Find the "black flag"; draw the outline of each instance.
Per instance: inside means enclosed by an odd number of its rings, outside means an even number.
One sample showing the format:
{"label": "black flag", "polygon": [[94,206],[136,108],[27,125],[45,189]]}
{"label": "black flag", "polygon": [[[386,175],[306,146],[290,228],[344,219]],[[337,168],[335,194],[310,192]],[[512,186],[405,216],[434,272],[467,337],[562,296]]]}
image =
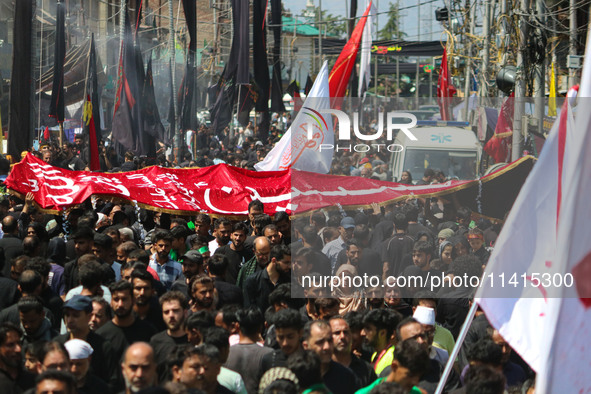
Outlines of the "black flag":
{"label": "black flag", "polygon": [[143,66],[138,69],[138,57],[136,53],[136,47],[134,44],[127,10],[125,8],[125,27],[124,37],[121,50],[118,74],[118,83],[112,127],[112,135],[114,140],[121,145],[124,149],[131,151],[138,155],[145,154],[143,140],[140,134],[143,123],[141,119],[142,112],[140,103],[141,97],[141,88],[143,85],[143,80],[139,81],[143,74]]}
{"label": "black flag", "polygon": [[31,116],[32,90],[33,86],[32,79],[32,31],[34,0],[19,0],[14,3],[15,11],[13,19],[19,23],[14,23],[13,44],[13,58],[10,91],[10,104],[8,136],[8,153],[16,160],[20,160],[21,152],[28,150],[31,146],[32,121]]}
{"label": "black flag", "polygon": [[176,116],[174,104],[174,95],[176,94],[174,90],[172,74],[172,69],[173,65],[172,60],[169,60],[170,92],[168,119],[169,127],[167,132],[166,137],[163,141],[167,146],[171,146],[171,141],[173,140],[176,129]]}
{"label": "black flag", "polygon": [[232,0],[232,5],[234,33],[229,57],[221,76],[217,83],[209,88],[210,96],[215,94],[215,102],[210,109],[210,117],[212,120],[212,128],[215,134],[220,134],[231,121],[233,107],[236,100],[237,84],[248,84],[248,26],[248,21],[249,7],[248,0]]}
{"label": "black flag", "polygon": [[99,149],[99,145],[102,136],[100,124],[100,103],[99,99],[100,97],[97,73],[97,64],[94,37],[94,33],[91,36],[91,45],[89,54],[88,77],[86,88],[87,95],[87,99],[90,104],[85,107],[84,116],[84,130],[89,142],[88,149],[88,156],[83,152],[84,160],[88,163],[91,170],[96,171],[100,170]]}
{"label": "black flag", "polygon": [[153,83],[152,62],[151,52],[148,62],[146,74],[144,81],[142,98],[143,97],[142,103],[144,107],[143,116],[144,128],[144,132],[166,144],[166,137],[164,128],[161,122],[161,120],[156,102]]}
{"label": "black flag", "polygon": [[253,7],[253,53],[254,79],[257,90],[257,98],[255,107],[256,111],[263,112],[268,111],[269,92],[270,86],[269,70],[267,61],[266,40],[266,25],[265,21],[267,0],[254,0]]}
{"label": "black flag", "polygon": [[60,2],[57,3],[56,24],[56,35],[54,57],[54,74],[52,88],[51,101],[50,105],[49,116],[55,117],[58,122],[63,122],[65,115],[64,86],[64,64],[66,52],[65,37],[65,6]]}
{"label": "black flag", "polygon": [[274,25],[273,30],[274,41],[273,50],[273,66],[271,92],[271,111],[276,112],[284,112],[285,108],[283,102],[280,53],[281,53],[281,28],[282,20],[281,15],[282,11],[281,6],[281,0],[271,0],[271,23]]}

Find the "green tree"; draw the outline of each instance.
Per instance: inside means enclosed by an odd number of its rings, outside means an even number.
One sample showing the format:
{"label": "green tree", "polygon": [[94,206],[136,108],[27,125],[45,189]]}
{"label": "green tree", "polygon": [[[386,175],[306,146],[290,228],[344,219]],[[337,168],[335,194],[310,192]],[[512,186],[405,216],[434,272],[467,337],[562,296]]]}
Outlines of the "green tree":
{"label": "green tree", "polygon": [[[346,36],[347,28],[347,22],[344,17],[336,16],[328,14],[326,10],[322,10],[321,13],[322,15],[320,28],[323,36],[331,36],[340,38],[344,38]],[[320,11],[319,7],[315,7],[315,13],[314,22],[318,23]],[[316,27],[318,27],[317,23]]]}
{"label": "green tree", "polygon": [[400,30],[400,17],[398,9],[399,1],[395,4],[390,2],[389,5],[388,19],[386,23],[382,29],[378,31],[378,39],[383,40],[401,40],[407,35]]}

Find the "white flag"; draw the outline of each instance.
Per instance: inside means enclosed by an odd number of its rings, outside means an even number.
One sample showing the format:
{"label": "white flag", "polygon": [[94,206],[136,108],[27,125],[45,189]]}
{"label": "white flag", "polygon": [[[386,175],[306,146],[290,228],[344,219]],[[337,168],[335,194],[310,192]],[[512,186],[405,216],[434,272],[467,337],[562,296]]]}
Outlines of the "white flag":
{"label": "white flag", "polygon": [[[370,11],[367,18],[362,37],[360,61],[358,92],[358,97],[363,97],[363,93],[368,89],[371,78],[370,64],[372,40],[374,30],[375,30],[373,21],[376,14],[376,7],[372,2]],[[366,10],[368,5],[368,0],[366,0],[365,7]]]}
{"label": "white flag", "polygon": [[554,328],[553,336],[546,340],[550,350],[544,369],[537,376],[536,393],[591,393],[591,350],[589,343],[591,328],[591,212],[587,199],[591,193],[591,35],[588,34],[584,66],[578,98],[575,125],[572,135],[572,148],[565,163],[565,189],[559,222],[557,256],[555,263],[560,269],[562,278],[572,279],[573,283],[562,284],[559,305],[553,310]]}
{"label": "white flag", "polygon": [[260,171],[276,171],[291,168],[320,173],[329,173],[332,164],[333,150],[327,147],[334,145],[334,133],[331,115],[322,114],[317,111],[330,108],[330,101],[328,77],[328,62],[325,61],[305,101],[290,127],[280,140],[261,162],[255,164],[255,170]]}
{"label": "white flag", "polygon": [[524,183],[499,236],[483,277],[483,283],[476,295],[477,301],[492,324],[519,355],[536,371],[542,370],[549,350],[547,346],[553,332],[552,311],[558,301],[560,289],[547,285],[543,278],[551,277],[560,272],[560,268],[556,263],[557,239],[557,227],[559,199],[558,190],[564,190],[565,181],[563,176],[559,178],[559,162],[564,157],[560,152],[568,152],[572,147],[569,140],[574,124],[571,108],[567,101],[567,108],[563,108],[546,141],[538,161]]}

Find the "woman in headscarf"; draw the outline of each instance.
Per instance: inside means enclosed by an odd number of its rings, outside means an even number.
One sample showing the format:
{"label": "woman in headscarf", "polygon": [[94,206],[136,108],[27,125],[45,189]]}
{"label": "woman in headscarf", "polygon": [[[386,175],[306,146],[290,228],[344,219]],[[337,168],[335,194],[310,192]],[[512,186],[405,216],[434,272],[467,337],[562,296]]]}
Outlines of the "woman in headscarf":
{"label": "woman in headscarf", "polygon": [[358,274],[356,267],[350,264],[342,264],[339,268],[334,276],[340,280],[340,285],[335,288],[333,293],[335,297],[339,299],[339,314],[343,315],[348,312],[355,311],[362,311],[366,309],[366,300],[364,292],[362,288],[356,287],[354,285],[354,279]]}

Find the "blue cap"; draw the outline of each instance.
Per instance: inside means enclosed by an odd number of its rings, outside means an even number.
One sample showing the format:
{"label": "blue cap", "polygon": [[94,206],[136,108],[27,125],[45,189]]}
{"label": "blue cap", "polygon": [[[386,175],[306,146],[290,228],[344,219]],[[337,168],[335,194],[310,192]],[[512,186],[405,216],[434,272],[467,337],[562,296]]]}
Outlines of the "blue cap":
{"label": "blue cap", "polygon": [[63,308],[68,308],[79,311],[85,311],[88,313],[92,312],[93,307],[92,306],[92,301],[90,297],[86,296],[78,295],[74,295],[72,298],[65,302]]}
{"label": "blue cap", "polygon": [[355,220],[351,217],[345,217],[341,220],[340,225],[340,226],[346,229],[355,227]]}

